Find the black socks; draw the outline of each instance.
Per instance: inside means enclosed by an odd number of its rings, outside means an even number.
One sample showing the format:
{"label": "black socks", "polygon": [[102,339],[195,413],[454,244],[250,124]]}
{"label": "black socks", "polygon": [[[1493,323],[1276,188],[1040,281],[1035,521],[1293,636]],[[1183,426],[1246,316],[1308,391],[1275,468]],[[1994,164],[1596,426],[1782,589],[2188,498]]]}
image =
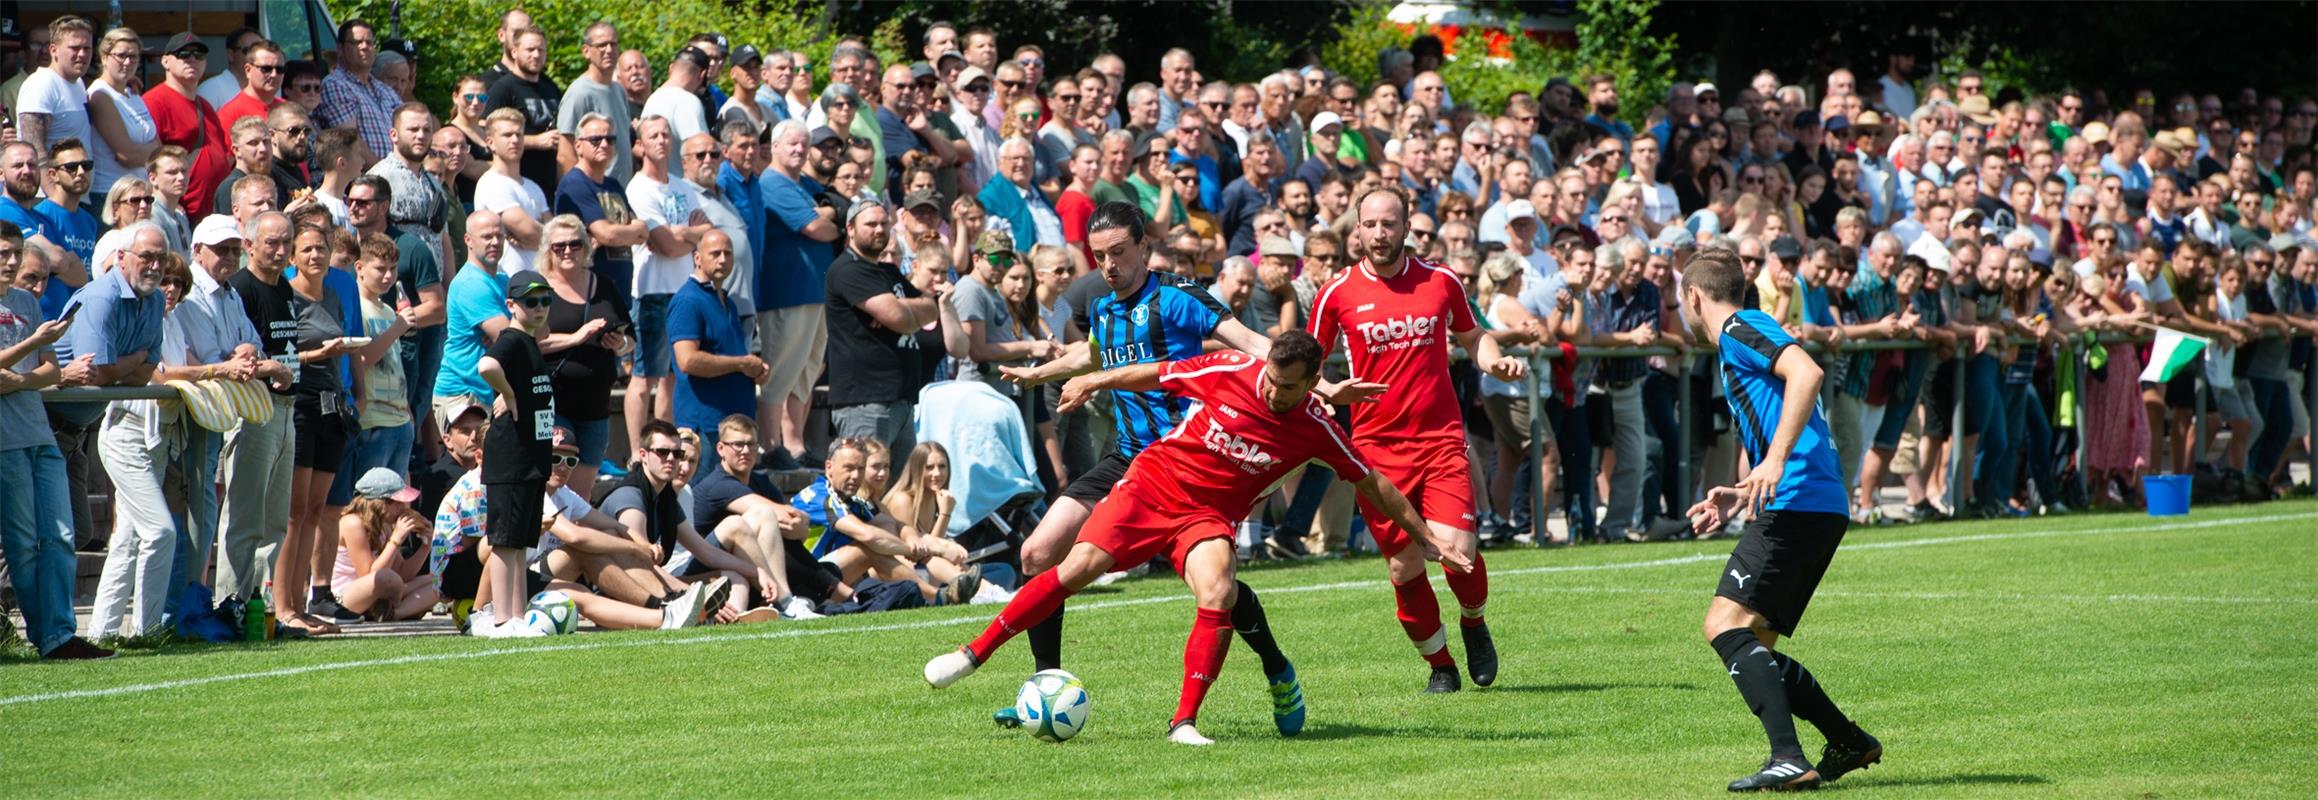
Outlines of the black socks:
{"label": "black socks", "polygon": [[1259,600],[1253,590],[1243,582],[1237,582],[1237,600],[1231,612],[1231,622],[1236,632],[1259,657],[1266,676],[1278,674],[1290,667],[1290,662],[1280,651]]}
{"label": "black socks", "polygon": [[1034,661],[1034,669],[1040,671],[1061,668],[1061,641],[1065,606],[1059,603],[1047,619],[1029,629],[1028,638]]}
{"label": "black socks", "polygon": [[1803,754],[1793,723],[1781,656],[1763,645],[1750,629],[1734,628],[1714,637],[1712,644],[1751,712],[1758,717],[1769,741],[1772,757],[1780,759],[1803,760]]}

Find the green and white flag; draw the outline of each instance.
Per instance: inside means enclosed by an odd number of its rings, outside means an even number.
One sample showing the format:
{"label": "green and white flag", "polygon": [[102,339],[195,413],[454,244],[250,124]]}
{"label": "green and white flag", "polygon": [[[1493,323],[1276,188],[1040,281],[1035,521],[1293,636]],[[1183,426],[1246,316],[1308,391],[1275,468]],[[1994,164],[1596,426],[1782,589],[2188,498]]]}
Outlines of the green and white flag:
{"label": "green and white flag", "polygon": [[2185,367],[2196,363],[2210,340],[2170,328],[2160,327],[2154,341],[2150,357],[2138,380],[2145,382],[2162,383],[2170,380]]}

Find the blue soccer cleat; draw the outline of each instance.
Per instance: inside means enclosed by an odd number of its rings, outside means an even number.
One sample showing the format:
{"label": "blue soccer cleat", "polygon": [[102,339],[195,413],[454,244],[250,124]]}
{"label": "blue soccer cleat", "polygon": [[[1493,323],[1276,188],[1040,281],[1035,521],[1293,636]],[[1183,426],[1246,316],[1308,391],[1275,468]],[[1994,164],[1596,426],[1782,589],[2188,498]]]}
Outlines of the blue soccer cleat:
{"label": "blue soccer cleat", "polygon": [[1306,713],[1303,690],[1292,664],[1279,673],[1268,676],[1276,727],[1283,736],[1295,736],[1304,728]]}

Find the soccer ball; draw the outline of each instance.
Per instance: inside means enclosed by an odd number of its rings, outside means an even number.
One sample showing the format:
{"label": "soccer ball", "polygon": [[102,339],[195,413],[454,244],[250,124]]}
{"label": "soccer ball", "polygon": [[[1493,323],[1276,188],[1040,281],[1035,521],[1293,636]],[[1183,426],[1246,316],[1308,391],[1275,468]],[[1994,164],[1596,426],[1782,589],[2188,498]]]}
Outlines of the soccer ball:
{"label": "soccer ball", "polygon": [[523,620],[526,625],[550,634],[569,634],[575,632],[579,619],[576,604],[568,595],[558,590],[549,590],[540,593],[531,600]]}
{"label": "soccer ball", "polygon": [[1056,742],[1068,740],[1085,729],[1090,711],[1090,698],[1082,682],[1069,672],[1057,668],[1038,672],[1025,682],[1018,693],[1016,712],[1023,725],[1038,739]]}

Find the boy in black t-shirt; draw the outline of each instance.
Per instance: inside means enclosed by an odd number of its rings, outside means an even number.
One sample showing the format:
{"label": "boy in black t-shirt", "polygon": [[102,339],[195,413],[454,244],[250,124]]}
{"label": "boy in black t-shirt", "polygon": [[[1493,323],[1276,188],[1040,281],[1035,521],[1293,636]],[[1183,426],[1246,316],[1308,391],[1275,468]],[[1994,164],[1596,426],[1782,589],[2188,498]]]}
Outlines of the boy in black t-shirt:
{"label": "boy in black t-shirt", "polygon": [[509,277],[505,304],[512,323],[495,338],[476,368],[495,396],[491,421],[484,438],[482,474],[488,510],[486,540],[489,546],[485,570],[489,599],[496,604],[496,629],[476,631],[484,637],[530,637],[545,633],[520,624],[528,597],[525,575],[526,550],[538,544],[552,450],[554,403],[552,377],[535,338],[545,329],[553,294],[544,277],[529,269]]}

